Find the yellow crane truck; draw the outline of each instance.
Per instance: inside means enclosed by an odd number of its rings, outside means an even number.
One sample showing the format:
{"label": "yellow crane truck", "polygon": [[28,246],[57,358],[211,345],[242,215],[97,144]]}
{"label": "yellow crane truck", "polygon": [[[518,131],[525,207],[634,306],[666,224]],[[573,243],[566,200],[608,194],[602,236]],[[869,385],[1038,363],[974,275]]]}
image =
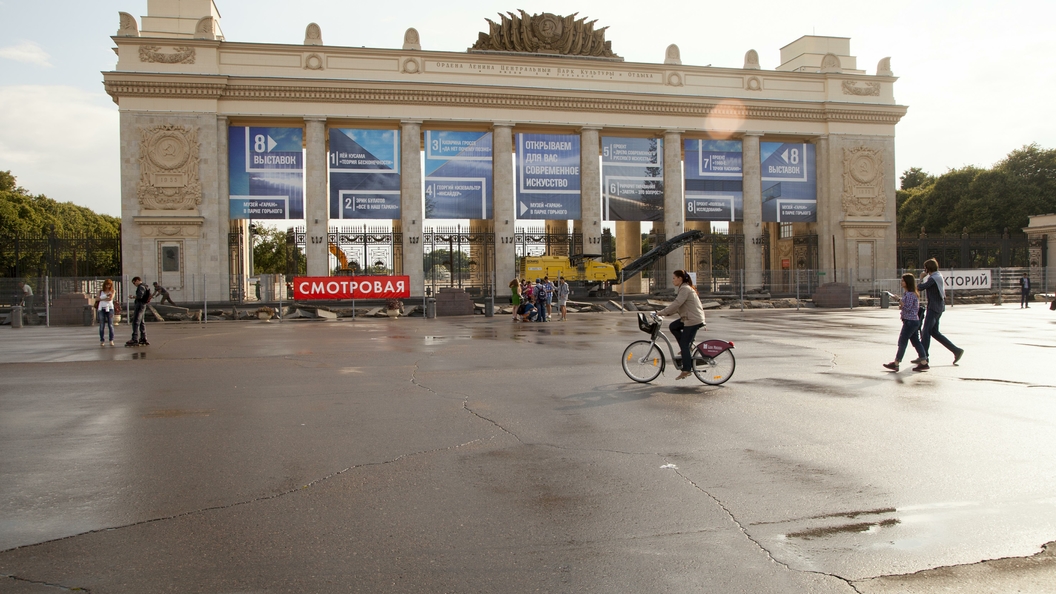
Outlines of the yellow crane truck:
{"label": "yellow crane truck", "polygon": [[558,278],[563,276],[574,292],[578,289],[585,290],[587,294],[595,294],[600,297],[609,293],[611,286],[618,278],[619,264],[602,263],[600,254],[583,254],[569,257],[553,256],[523,257],[520,268],[520,276],[534,282],[536,278],[548,277],[556,285]]}

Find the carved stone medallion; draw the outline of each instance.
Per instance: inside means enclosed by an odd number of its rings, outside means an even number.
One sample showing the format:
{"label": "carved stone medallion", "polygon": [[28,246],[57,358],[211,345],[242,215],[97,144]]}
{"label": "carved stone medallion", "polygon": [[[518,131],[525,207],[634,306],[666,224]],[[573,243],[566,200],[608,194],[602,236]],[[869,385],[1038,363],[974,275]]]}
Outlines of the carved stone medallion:
{"label": "carved stone medallion", "polygon": [[851,149],[844,149],[844,173],[842,202],[844,211],[848,216],[869,216],[878,217],[883,214],[886,206],[886,198],[884,186],[883,159],[881,151],[870,149],[865,146]]}
{"label": "carved stone medallion", "polygon": [[509,13],[500,15],[500,24],[486,18],[489,25],[489,33],[479,33],[478,41],[471,47],[470,51],[488,51],[553,54],[590,57],[620,58],[612,52],[611,42],[605,40],[605,31],[608,26],[594,31],[594,21],[587,22],[585,18],[576,19],[576,13],[566,17],[562,17],[549,13],[530,15],[519,9],[519,14]]}
{"label": "carved stone medallion", "polygon": [[174,47],[175,53],[162,53],[160,46],[141,46],[139,49],[139,57],[141,62],[156,63],[165,63],[174,64],[178,63],[191,64],[195,63],[195,47]]}
{"label": "carved stone medallion", "polygon": [[137,191],[139,202],[146,210],[194,210],[202,201],[202,189],[198,174],[199,166],[199,146],[196,128],[171,125],[162,125],[140,130],[141,139],[139,164],[141,176]]}

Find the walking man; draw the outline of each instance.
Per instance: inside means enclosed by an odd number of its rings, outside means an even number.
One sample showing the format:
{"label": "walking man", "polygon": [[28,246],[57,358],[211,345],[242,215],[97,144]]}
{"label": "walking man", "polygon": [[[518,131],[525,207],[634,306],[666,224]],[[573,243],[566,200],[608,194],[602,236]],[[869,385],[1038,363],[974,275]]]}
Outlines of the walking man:
{"label": "walking man", "polygon": [[1028,276],[1024,273],[1019,281],[1021,286],[1021,308],[1029,308],[1029,299],[1031,286]]}
{"label": "walking man", "polygon": [[570,293],[570,288],[563,276],[560,276],[558,282],[557,290],[558,304],[561,317],[561,321],[565,321],[567,317],[567,303]]}
{"label": "walking man", "polygon": [[965,351],[955,345],[939,331],[939,322],[944,309],[944,279],[938,271],[938,262],[933,257],[924,263],[925,272],[922,276],[922,281],[919,285],[919,290],[925,293],[927,297],[926,315],[920,332],[922,345],[927,357],[922,361],[914,360],[923,371],[929,368],[931,339],[933,338],[954,354],[953,364],[957,364]]}

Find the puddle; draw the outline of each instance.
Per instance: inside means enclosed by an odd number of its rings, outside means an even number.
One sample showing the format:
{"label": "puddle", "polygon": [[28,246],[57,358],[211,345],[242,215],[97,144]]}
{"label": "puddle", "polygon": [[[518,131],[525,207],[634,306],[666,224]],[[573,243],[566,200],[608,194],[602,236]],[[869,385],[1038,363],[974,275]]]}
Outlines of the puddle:
{"label": "puddle", "polygon": [[851,533],[873,533],[882,528],[894,526],[902,523],[897,519],[888,519],[879,522],[873,523],[866,522],[827,527],[809,529],[786,534],[786,538],[796,538],[808,540]]}

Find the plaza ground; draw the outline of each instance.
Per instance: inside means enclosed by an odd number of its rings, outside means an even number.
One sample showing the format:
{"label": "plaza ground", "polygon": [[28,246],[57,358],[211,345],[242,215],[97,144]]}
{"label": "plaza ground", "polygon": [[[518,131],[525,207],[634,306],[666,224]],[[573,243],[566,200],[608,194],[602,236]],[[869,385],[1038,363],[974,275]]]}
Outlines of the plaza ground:
{"label": "plaza ground", "polygon": [[631,314],[578,314],[565,323],[512,324],[507,317],[148,325],[150,348],[99,348],[95,328],[0,328],[0,592],[49,593],[62,588],[102,592],[863,592],[1053,592],[1056,583],[1056,521],[1056,377],[1052,362],[1056,313],[1039,306],[956,306],[942,318],[942,330],[967,352],[959,366],[936,344],[931,372],[891,374],[879,366],[895,355],[897,309],[709,311],[707,336],[735,341],[738,369],[722,388],[675,380],[673,367],[651,385],[634,384],[619,367],[625,345],[642,337]]}

